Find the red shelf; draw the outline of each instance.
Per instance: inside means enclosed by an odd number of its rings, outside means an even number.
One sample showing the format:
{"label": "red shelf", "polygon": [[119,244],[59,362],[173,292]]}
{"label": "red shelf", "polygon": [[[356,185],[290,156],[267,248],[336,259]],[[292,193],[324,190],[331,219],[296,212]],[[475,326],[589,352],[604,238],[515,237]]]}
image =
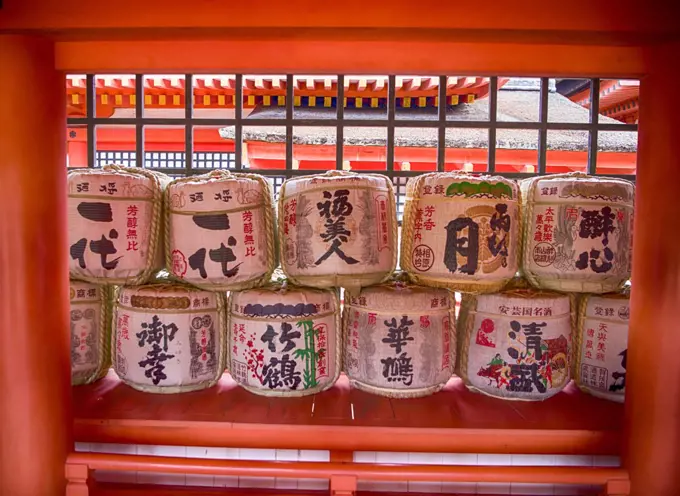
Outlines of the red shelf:
{"label": "red shelf", "polygon": [[459,379],[452,379],[441,393],[421,399],[390,399],[372,395],[350,388],[347,378],[343,376],[333,388],[315,396],[285,399],[260,397],[243,390],[226,374],[215,387],[208,390],[177,395],[158,395],[142,393],[124,385],[112,371],[106,378],[92,385],[74,388],[74,426],[76,441],[194,446],[219,446],[288,449],[317,449],[351,451],[401,451],[550,454],[619,454],[622,434],[623,405],[598,399],[582,393],[572,384],[565,391],[542,403],[501,401],[468,391]]}
{"label": "red shelf", "polygon": [[[204,488],[142,485],[106,483],[98,484],[91,496],[328,496],[328,491],[283,490],[256,488],[258,489],[218,488],[212,489]],[[404,496],[404,492],[381,492],[357,491],[356,496]],[[430,493],[415,493],[409,492],[407,496],[430,496]],[[454,493],[447,496],[456,496]]]}

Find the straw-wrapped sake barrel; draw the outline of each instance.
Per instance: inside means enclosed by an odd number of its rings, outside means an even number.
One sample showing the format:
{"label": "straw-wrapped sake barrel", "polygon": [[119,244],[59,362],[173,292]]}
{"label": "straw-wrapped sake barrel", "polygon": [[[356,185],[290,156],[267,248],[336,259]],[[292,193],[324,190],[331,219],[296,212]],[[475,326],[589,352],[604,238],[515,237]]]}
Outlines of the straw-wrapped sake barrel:
{"label": "straw-wrapped sake barrel", "polygon": [[598,178],[581,174],[565,174],[533,178],[522,182],[523,198],[526,203],[524,211],[523,274],[535,287],[570,292],[604,293],[620,289],[630,277],[633,219],[634,184],[624,180],[608,178]]}
{"label": "straw-wrapped sake barrel", "polygon": [[144,286],[120,288],[114,303],[114,333],[112,347],[112,358],[115,371],[125,383],[138,390],[156,393],[178,393],[208,388],[216,383],[224,372],[226,347],[224,302],[222,294],[199,290],[176,284],[151,284]]}
{"label": "straw-wrapped sake barrel", "polygon": [[142,169],[106,166],[100,169],[75,170],[68,173],[68,215],[69,269],[72,277],[98,284],[142,284],[148,280],[152,273],[163,266],[162,217],[162,205],[163,191],[170,179],[167,175]]}
{"label": "straw-wrapped sake barrel", "polygon": [[580,388],[598,397],[620,402],[624,400],[626,381],[627,346],[630,308],[627,294],[618,293],[599,296],[589,295],[584,297],[580,304],[577,331],[575,364],[574,371],[575,381]]}
{"label": "straw-wrapped sake barrel", "polygon": [[570,296],[533,290],[516,289],[488,295],[464,295],[458,327],[460,343],[458,373],[470,389],[503,399],[518,400],[542,400],[550,397],[562,390],[570,381],[572,331],[574,320]]}
{"label": "straw-wrapped sake barrel", "polygon": [[279,232],[282,268],[291,281],[297,284],[325,288],[337,286],[358,287],[378,283],[388,278],[396,266],[397,246],[397,228],[395,202],[392,184],[386,176],[332,171],[325,174],[288,179],[281,187],[279,203]]}
{"label": "straw-wrapped sake barrel", "polygon": [[265,287],[230,293],[228,307],[229,370],[233,377],[241,386],[254,393],[266,396],[302,396],[316,393],[329,388],[336,382],[340,372],[340,335],[341,325],[340,304],[337,291],[298,287],[279,282],[274,282]]}
{"label": "straw-wrapped sake barrel", "polygon": [[268,281],[277,262],[274,234],[274,213],[272,196],[268,183],[263,177],[252,174],[239,174],[226,171],[215,171],[208,174],[178,179],[172,182],[166,190],[166,264],[171,274],[202,289],[217,290],[238,290],[257,286]]}
{"label": "straw-wrapped sake barrel", "polygon": [[70,280],[70,319],[71,341],[71,381],[73,385],[89,384],[106,375],[111,364],[110,359],[109,341],[110,336],[109,292],[107,286],[100,286],[85,282]]}
{"label": "straw-wrapped sake barrel", "polygon": [[520,193],[518,185],[513,181],[498,176],[487,176],[475,177],[459,173],[430,173],[409,180],[408,184],[401,243],[401,268],[408,272],[414,282],[428,286],[443,287],[465,292],[491,292],[500,290],[518,271],[520,231]]}
{"label": "straw-wrapped sake barrel", "polygon": [[439,391],[452,376],[456,351],[454,323],[455,315],[455,299],[448,290],[429,288],[396,281],[361,289],[357,294],[345,292],[344,327],[344,368],[353,385],[362,390],[390,397],[403,398],[424,396]]}

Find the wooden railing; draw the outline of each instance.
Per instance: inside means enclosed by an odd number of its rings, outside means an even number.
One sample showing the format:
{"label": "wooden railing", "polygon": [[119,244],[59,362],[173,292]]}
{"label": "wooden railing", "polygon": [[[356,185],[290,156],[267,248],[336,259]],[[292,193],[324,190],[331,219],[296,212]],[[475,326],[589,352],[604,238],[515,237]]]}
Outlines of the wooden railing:
{"label": "wooden railing", "polygon": [[68,456],[66,467],[67,489],[66,496],[94,496],[89,489],[91,472],[97,470],[148,472],[226,476],[329,479],[331,496],[353,496],[357,489],[357,481],[401,481],[471,483],[569,484],[602,486],[602,496],[628,496],[630,487],[626,469],[605,467],[539,466],[466,466],[422,465],[388,465],[347,462],[286,462],[201,459],[93,453],[73,453]]}

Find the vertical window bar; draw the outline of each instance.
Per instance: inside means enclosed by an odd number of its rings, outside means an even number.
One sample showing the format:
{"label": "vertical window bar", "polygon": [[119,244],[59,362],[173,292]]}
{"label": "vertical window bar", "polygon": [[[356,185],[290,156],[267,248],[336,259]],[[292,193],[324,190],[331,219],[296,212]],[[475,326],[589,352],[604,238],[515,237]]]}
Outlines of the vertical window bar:
{"label": "vertical window bar", "polygon": [[243,130],[242,126],[243,100],[243,74],[235,74],[235,91],[234,95],[235,121],[235,170],[240,171],[243,167],[242,160],[243,156],[242,149],[242,134]]}
{"label": "vertical window bar", "polygon": [[185,145],[185,167],[187,176],[191,174],[193,166],[193,123],[192,119],[193,115],[193,78],[192,74],[185,74]]}
{"label": "vertical window bar", "polygon": [[144,112],[144,78],[142,74],[135,74],[135,91],[136,95],[135,108],[135,116],[136,122],[135,126],[136,136],[136,165],[141,168],[145,167],[144,138],[143,114]]}
{"label": "vertical window bar", "polygon": [[86,130],[88,147],[87,154],[87,162],[89,168],[96,167],[96,131],[94,123],[96,103],[95,79],[93,74],[88,74],[86,77],[86,116],[88,121],[86,125]]}
{"label": "vertical window bar", "polygon": [[539,111],[540,115],[539,144],[538,169],[538,175],[545,175],[547,171],[547,128],[548,116],[549,94],[549,78],[543,77],[545,78],[541,78]]}
{"label": "vertical window bar", "polygon": [[442,173],[445,169],[446,135],[446,116],[447,104],[446,99],[447,91],[447,76],[440,76],[439,79],[438,102],[438,138],[437,161],[437,170]]}
{"label": "vertical window bar", "polygon": [[389,177],[394,177],[394,148],[395,124],[396,102],[396,79],[395,75],[388,75],[388,94],[387,135],[387,162],[386,167]]}
{"label": "vertical window bar", "polygon": [[344,129],[343,121],[344,119],[344,75],[337,75],[337,88],[336,103],[337,119],[338,121],[336,129],[336,170],[342,170],[343,163]]}
{"label": "vertical window bar", "polygon": [[590,88],[591,94],[590,121],[592,126],[590,130],[589,138],[588,157],[588,162],[587,173],[592,175],[596,174],[598,140],[599,107],[600,87],[600,79],[592,79]]}
{"label": "vertical window bar", "polygon": [[497,118],[498,96],[498,78],[494,76],[490,78],[489,105],[489,118],[490,124],[488,134],[488,167],[487,169],[489,173],[495,173],[496,157],[496,132]]}
{"label": "vertical window bar", "polygon": [[293,176],[290,172],[293,168],[293,128],[292,123],[294,108],[294,78],[292,74],[287,74],[286,91],[286,164],[287,177]]}

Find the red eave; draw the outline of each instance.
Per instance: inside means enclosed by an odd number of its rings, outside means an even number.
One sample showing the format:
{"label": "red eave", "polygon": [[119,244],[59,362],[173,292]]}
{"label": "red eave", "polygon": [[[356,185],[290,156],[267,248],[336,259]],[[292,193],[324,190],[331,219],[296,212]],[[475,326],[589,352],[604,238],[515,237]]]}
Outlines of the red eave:
{"label": "red eave", "polygon": [[[111,117],[117,108],[135,108],[135,79],[130,76],[97,77],[95,81],[97,117]],[[234,76],[193,77],[193,98],[194,108],[233,109],[236,85]],[[287,92],[287,81],[285,76],[243,76],[243,108],[259,106],[284,106]],[[185,108],[185,79],[180,76],[144,76],[144,108]],[[367,107],[385,105],[388,94],[388,78],[384,76],[346,76],[344,82],[345,106]],[[337,76],[295,76],[294,81],[294,105],[299,107],[304,97],[306,106],[330,107],[337,94]],[[396,77],[396,97],[400,105],[407,107],[438,106],[439,77]],[[447,77],[447,104],[470,103],[476,99],[487,97],[491,79],[479,77]],[[74,117],[85,116],[86,80],[83,76],[67,76],[67,95],[68,115]],[[499,87],[506,83],[508,79],[499,79]]]}
{"label": "red eave", "polygon": [[[627,123],[637,123],[639,112],[638,102],[639,96],[639,81],[631,80],[601,80],[599,99],[599,113],[608,117]],[[586,108],[590,108],[591,102],[590,88],[589,88],[570,96],[569,99]]]}

